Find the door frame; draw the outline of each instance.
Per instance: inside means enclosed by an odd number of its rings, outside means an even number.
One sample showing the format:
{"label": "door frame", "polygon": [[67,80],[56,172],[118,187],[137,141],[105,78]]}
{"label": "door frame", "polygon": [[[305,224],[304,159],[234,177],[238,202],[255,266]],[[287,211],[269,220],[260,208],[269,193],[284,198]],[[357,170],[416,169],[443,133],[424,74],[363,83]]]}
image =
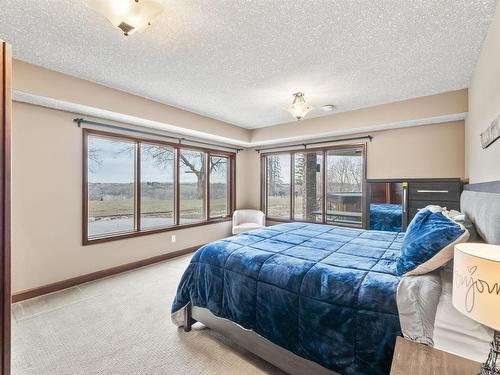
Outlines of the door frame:
{"label": "door frame", "polygon": [[1,248],[0,253],[0,304],[1,302],[0,315],[2,323],[0,329],[0,353],[1,359],[0,370],[2,375],[10,375],[11,337],[11,220],[11,114],[11,99],[12,53],[10,45],[0,40],[0,244]]}

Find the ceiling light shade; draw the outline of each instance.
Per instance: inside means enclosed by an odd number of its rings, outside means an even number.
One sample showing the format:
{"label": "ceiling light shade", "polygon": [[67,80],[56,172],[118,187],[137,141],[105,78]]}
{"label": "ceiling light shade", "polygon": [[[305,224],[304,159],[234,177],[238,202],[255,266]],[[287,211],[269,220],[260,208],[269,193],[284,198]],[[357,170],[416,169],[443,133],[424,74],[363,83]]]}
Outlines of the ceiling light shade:
{"label": "ceiling light shade", "polygon": [[147,27],[162,13],[163,9],[162,5],[155,1],[151,0],[87,0],[88,7],[104,15],[112,24],[123,32],[125,36],[130,35]]}
{"label": "ceiling light shade", "polygon": [[331,104],[329,104],[321,106],[321,109],[325,112],[330,112],[335,110],[336,108],[335,106]]}
{"label": "ceiling light shade", "polygon": [[306,103],[303,92],[299,92],[294,94],[293,93],[294,99],[288,110],[297,120],[302,120],[313,108],[310,104]]}

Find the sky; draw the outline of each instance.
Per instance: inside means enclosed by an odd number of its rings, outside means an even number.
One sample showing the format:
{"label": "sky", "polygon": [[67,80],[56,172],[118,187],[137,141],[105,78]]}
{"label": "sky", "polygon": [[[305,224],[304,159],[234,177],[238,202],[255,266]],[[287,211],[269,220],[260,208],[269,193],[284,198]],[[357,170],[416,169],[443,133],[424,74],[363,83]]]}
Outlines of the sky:
{"label": "sky", "polygon": [[[134,143],[125,141],[118,141],[102,138],[90,136],[88,144],[89,153],[96,155],[97,161],[89,160],[89,183],[130,183],[134,182],[134,168],[135,162]],[[150,154],[156,154],[160,152],[168,150],[168,147],[149,145],[142,144],[143,152],[141,156],[141,176],[143,182],[173,182],[173,161],[168,161],[161,166],[151,158]],[[181,164],[180,172],[181,174],[181,182],[186,183],[193,183],[197,182],[197,178],[195,174],[191,173],[189,168]],[[199,169],[201,162],[198,151],[184,150],[182,154],[189,158],[194,165]],[[226,182],[225,176],[220,173],[213,173],[211,177],[212,182]]]}

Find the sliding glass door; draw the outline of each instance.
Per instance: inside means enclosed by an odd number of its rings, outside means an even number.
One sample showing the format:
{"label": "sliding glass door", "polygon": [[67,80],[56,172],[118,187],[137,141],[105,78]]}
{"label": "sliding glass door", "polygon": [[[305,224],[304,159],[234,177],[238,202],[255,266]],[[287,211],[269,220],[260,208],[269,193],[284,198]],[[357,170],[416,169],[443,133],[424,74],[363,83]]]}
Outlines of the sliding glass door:
{"label": "sliding glass door", "polygon": [[290,151],[264,155],[263,165],[265,169],[263,185],[263,208],[268,219],[280,221],[301,221],[317,223],[325,223],[361,227],[364,223],[364,208],[365,156],[365,144],[359,145],[339,146],[303,151]]}

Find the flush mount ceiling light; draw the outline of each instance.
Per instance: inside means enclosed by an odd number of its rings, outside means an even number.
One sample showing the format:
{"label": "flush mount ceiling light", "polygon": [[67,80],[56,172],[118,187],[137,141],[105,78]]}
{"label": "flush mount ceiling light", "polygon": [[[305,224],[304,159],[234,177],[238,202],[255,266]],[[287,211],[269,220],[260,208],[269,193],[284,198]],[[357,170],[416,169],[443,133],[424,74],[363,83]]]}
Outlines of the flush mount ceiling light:
{"label": "flush mount ceiling light", "polygon": [[292,103],[288,108],[287,110],[299,121],[305,117],[313,108],[310,104],[306,103],[304,96],[304,93],[300,92],[298,92],[294,94],[293,93],[294,99]]}
{"label": "flush mount ceiling light", "polygon": [[87,5],[92,9],[104,15],[113,25],[121,30],[127,36],[144,29],[149,26],[163,11],[162,5],[155,1],[151,0],[87,0]]}
{"label": "flush mount ceiling light", "polygon": [[335,106],[331,104],[329,104],[321,106],[321,109],[325,112],[330,112],[335,110],[336,108]]}

